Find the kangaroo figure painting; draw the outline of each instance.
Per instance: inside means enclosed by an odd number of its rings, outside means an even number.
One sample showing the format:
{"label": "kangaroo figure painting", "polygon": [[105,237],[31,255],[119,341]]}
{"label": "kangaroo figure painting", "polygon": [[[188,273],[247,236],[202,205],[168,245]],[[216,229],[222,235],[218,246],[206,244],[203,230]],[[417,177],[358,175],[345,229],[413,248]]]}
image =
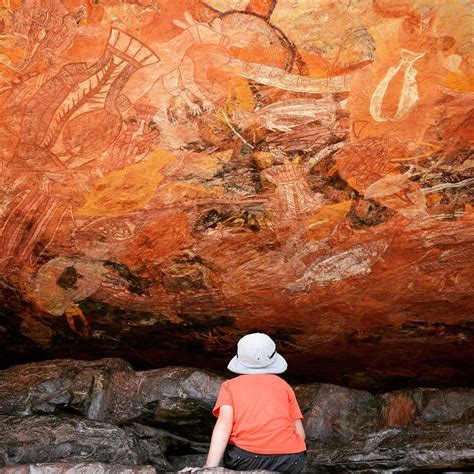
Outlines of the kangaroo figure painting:
{"label": "kangaroo figure painting", "polygon": [[[188,52],[193,45],[199,44],[219,46],[224,50],[224,61],[215,65],[228,73],[286,90],[316,94],[342,92],[350,89],[350,77],[322,78],[311,78],[289,73],[283,69],[242,61],[232,57],[229,47],[244,48],[253,42],[254,35],[249,31],[234,30],[225,33],[222,20],[218,17],[209,24],[196,22],[189,12],[185,12],[185,21],[175,20],[175,24],[184,30],[180,35],[165,43],[148,44],[150,48],[160,58],[160,62],[141,69],[130,80],[125,88],[124,92],[131,101],[155,105],[170,97],[182,99],[194,116],[215,108],[209,98],[195,80],[196,64]],[[150,79],[154,81],[152,85],[148,86]],[[146,92],[140,95],[145,88]]]}
{"label": "kangaroo figure painting", "polygon": [[196,83],[194,79],[195,65],[191,57],[186,54],[191,47],[198,43],[227,46],[230,39],[219,30],[217,22],[212,27],[204,23],[199,23],[195,21],[190,13],[186,11],[184,20],[174,20],[175,25],[183,29],[182,33],[165,43],[153,43],[148,45],[160,59],[160,61],[143,69],[134,75],[127,85],[124,92],[132,102],[136,102],[156,105],[156,98],[161,103],[163,93],[175,99],[179,97],[184,101],[194,115],[198,115],[206,110],[210,110],[214,107],[205,94]]}

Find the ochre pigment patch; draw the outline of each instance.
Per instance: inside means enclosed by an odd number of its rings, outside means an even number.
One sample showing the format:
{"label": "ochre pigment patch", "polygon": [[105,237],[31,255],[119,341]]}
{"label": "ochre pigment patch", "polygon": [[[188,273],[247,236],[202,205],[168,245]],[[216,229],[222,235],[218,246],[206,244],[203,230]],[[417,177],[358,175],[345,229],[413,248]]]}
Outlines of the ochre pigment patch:
{"label": "ochre pigment patch", "polygon": [[164,177],[160,172],[162,168],[176,160],[175,156],[163,150],[156,150],[146,161],[132,165],[122,170],[113,172],[97,182],[91,192],[87,197],[85,204],[78,210],[79,214],[94,216],[106,216],[113,217],[127,214],[144,206],[153,196],[158,186]]}

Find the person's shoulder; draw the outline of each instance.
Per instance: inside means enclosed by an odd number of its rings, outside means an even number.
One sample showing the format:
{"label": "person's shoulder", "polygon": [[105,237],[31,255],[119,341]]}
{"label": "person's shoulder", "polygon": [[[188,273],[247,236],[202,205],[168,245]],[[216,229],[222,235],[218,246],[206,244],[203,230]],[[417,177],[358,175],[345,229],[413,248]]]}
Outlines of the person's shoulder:
{"label": "person's shoulder", "polygon": [[276,374],[262,374],[262,376],[266,378],[268,380],[274,381],[276,383],[281,383],[286,384],[286,382],[283,378]]}
{"label": "person's shoulder", "polygon": [[287,391],[291,391],[292,389],[290,385],[281,377],[275,374],[268,374],[269,378],[271,378],[271,382],[277,386],[279,386],[287,390]]}
{"label": "person's shoulder", "polygon": [[238,377],[233,377],[224,381],[221,386],[230,387],[233,385],[234,385],[239,382],[239,379],[243,376],[236,376]]}
{"label": "person's shoulder", "polygon": [[229,385],[233,385],[246,382],[246,381],[252,376],[243,374],[244,375],[239,375],[230,379],[223,383],[227,383]]}

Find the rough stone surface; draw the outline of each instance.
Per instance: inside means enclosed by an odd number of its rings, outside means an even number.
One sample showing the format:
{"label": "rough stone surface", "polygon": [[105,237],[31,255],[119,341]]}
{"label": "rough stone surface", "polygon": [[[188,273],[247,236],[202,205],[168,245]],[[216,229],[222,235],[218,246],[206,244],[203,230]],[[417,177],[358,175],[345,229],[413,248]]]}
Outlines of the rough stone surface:
{"label": "rough stone surface", "polygon": [[421,417],[424,421],[431,422],[445,422],[463,420],[474,419],[474,389],[459,389],[455,390],[441,390],[425,391],[421,392],[421,401],[423,408],[421,413]]}
{"label": "rough stone surface", "polygon": [[474,265],[474,214],[472,18],[471,1],[407,0],[312,1],[308,0],[6,0],[0,3],[0,368],[37,359],[121,357],[140,369],[187,365],[206,370],[224,371],[239,338],[250,331],[270,332],[289,363],[296,382],[317,381],[381,392],[411,386],[469,386],[474,376]]}
{"label": "rough stone surface", "polygon": [[376,398],[368,392],[348,389],[343,387],[327,384],[323,384],[318,387],[313,399],[311,409],[307,415],[304,423],[306,435],[309,440],[316,440],[322,444],[343,444],[347,443],[362,433],[370,432],[378,428],[380,412]]}
{"label": "rough stone surface", "polygon": [[403,428],[389,429],[371,433],[367,435],[359,434],[358,438],[346,445],[336,448],[313,448],[309,449],[307,472],[381,472],[392,469],[396,472],[429,472],[458,470],[468,472],[474,468],[474,423],[432,423],[434,424],[416,425]]}
{"label": "rough stone surface", "polygon": [[[151,466],[159,472],[176,471],[187,466],[202,466],[206,456],[211,429],[214,422],[211,412],[222,378],[196,369],[172,367],[136,372],[124,361],[117,359],[106,359],[93,362],[61,360],[21,365],[0,372],[0,466],[16,466],[18,474],[29,472],[52,474],[84,472],[84,463],[99,463],[97,473],[105,469],[130,469],[133,474],[145,466]],[[309,463],[305,472],[381,472],[385,469],[411,470],[471,469],[474,465],[474,390],[463,388],[452,389],[412,388],[374,395],[368,392],[329,384],[297,384],[294,389],[303,412],[309,451]],[[66,466],[30,467],[26,464],[66,463]]]}
{"label": "rough stone surface", "polygon": [[470,420],[474,420],[474,389],[463,388],[451,389],[419,388],[411,389],[401,390],[380,395],[376,397],[383,407],[382,412],[383,422],[385,426],[401,426],[416,422],[446,422]]}
{"label": "rough stone surface", "polygon": [[132,367],[126,361],[119,359],[104,359],[92,362],[69,359],[48,361],[14,366],[8,369],[0,371],[0,413],[24,415],[35,413],[53,413],[63,408],[79,413],[86,416],[96,409],[90,405],[94,405],[98,402],[94,398],[93,388],[101,382],[108,381],[114,372],[126,373],[130,377],[135,376]]}
{"label": "rough stone surface", "polygon": [[215,420],[211,413],[220,385],[224,379],[203,371],[187,368],[167,368],[137,372],[133,378],[128,377],[127,373],[120,372],[113,375],[107,392],[104,397],[103,409],[99,418],[112,422],[121,423],[134,419],[144,422],[172,428],[177,432],[194,439],[208,439]]}
{"label": "rough stone surface", "polygon": [[314,400],[319,389],[323,384],[309,383],[304,384],[299,384],[292,387],[295,393],[299,406],[306,418],[312,409]]}
{"label": "rough stone surface", "polygon": [[[115,425],[68,416],[68,417],[30,415],[25,417],[1,416],[0,421],[1,427],[0,454],[5,464],[65,461],[74,462],[83,462],[88,459],[100,462],[135,465],[139,463],[139,457],[136,451],[136,441],[133,436]],[[160,452],[160,459],[156,459],[157,463],[166,466]]]}
{"label": "rough stone surface", "polygon": [[[207,453],[209,445],[209,437],[204,443],[193,441],[192,433],[188,433],[189,437],[183,437],[156,427],[148,426],[136,423],[129,425],[123,426],[123,430],[136,441],[135,450],[142,463],[150,464],[153,463],[158,469],[159,465],[156,460],[160,461],[163,456],[166,462],[168,456],[178,453],[183,454],[192,453],[202,455]],[[167,463],[168,468],[171,463]]]}
{"label": "rough stone surface", "polygon": [[416,406],[412,398],[402,393],[390,393],[384,394],[381,398],[382,402],[382,425],[386,427],[396,427],[408,425],[415,420],[416,410]]}
{"label": "rough stone surface", "polygon": [[[104,463],[44,463],[40,464],[21,465],[0,468],[0,474],[155,474],[157,471],[153,466],[139,466],[135,467],[129,466],[104,464]],[[211,469],[201,469],[197,472],[204,474],[238,474],[243,472],[218,467]],[[265,474],[271,471],[257,470],[255,471],[246,471],[246,474],[258,473]],[[176,472],[174,471],[158,471],[159,472]]]}
{"label": "rough stone surface", "polygon": [[245,471],[236,471],[222,467],[217,467],[219,468],[203,468],[198,471],[204,474],[235,474],[242,473],[240,474],[248,473],[246,474],[253,473],[257,473],[264,474],[266,473],[271,474],[272,471],[261,470]]}
{"label": "rough stone surface", "polygon": [[169,449],[185,452],[195,450],[205,452],[207,447],[192,442],[188,440],[152,427],[133,424],[122,428],[105,422],[94,421],[72,416],[40,415],[20,416],[0,416],[0,461],[4,464],[58,462],[78,462],[93,461],[125,465],[152,464],[159,469],[170,469],[170,465],[163,455]]}
{"label": "rough stone surface", "polygon": [[154,474],[158,471],[152,466],[128,466],[116,464],[113,465],[109,464],[93,462],[87,463],[47,463],[11,466],[0,468],[0,473],[5,474]]}
{"label": "rough stone surface", "polygon": [[193,455],[188,455],[168,456],[168,460],[175,470],[178,471],[186,467],[197,466],[204,466],[206,459],[206,454],[191,454]]}
{"label": "rough stone surface", "polygon": [[210,435],[214,421],[211,411],[223,379],[213,374],[190,368],[167,368],[138,372],[134,372],[128,363],[119,359],[105,359],[95,362],[90,362],[71,360],[60,360],[20,365],[0,372],[0,413],[24,415],[35,413],[54,413],[64,410],[84,415],[88,419],[99,420],[119,424],[140,421],[165,427],[169,425],[179,432],[193,439],[205,439]]}

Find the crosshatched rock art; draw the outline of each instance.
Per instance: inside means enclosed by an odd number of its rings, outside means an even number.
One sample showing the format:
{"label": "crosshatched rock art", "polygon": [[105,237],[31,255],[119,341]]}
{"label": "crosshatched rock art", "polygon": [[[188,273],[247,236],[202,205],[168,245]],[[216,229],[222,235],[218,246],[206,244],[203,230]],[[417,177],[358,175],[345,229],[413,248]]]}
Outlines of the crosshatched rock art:
{"label": "crosshatched rock art", "polygon": [[186,364],[222,370],[239,336],[254,329],[268,332],[277,340],[298,376],[315,375],[326,381],[348,383],[361,388],[397,386],[406,382],[460,384],[472,378],[474,291],[473,137],[472,12],[468,1],[444,2],[426,0],[335,2],[300,0],[4,0],[0,10],[0,263],[2,364],[57,357],[122,357],[141,368]]}

